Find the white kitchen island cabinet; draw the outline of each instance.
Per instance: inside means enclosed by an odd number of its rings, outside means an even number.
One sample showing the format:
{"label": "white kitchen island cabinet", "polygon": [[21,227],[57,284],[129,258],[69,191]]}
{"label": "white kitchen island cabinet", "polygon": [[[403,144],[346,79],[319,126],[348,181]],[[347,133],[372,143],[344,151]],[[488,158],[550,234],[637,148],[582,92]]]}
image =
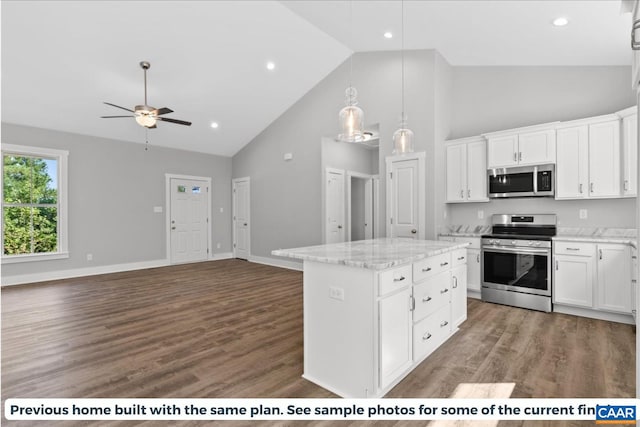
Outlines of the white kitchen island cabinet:
{"label": "white kitchen island cabinet", "polygon": [[302,259],[304,263],[303,319],[304,323],[304,370],[303,377],[343,397],[356,398],[382,397],[405,376],[454,333],[460,323],[466,319],[466,280],[462,279],[466,270],[466,243],[456,243],[396,238],[377,239],[273,251],[273,255]]}

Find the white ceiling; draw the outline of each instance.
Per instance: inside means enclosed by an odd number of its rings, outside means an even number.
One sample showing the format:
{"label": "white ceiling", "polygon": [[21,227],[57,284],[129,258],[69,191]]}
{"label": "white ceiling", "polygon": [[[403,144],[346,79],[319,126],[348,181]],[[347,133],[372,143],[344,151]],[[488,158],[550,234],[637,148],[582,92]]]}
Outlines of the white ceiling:
{"label": "white ceiling", "polygon": [[[100,115],[118,115],[126,112],[104,105],[104,101],[131,108],[143,102],[143,74],[138,64],[142,59],[152,63],[148,75],[148,104],[175,110],[167,116],[194,122],[191,127],[162,123],[149,132],[149,144],[229,156],[234,154],[355,51],[400,49],[400,1],[339,1],[326,1],[6,1],[2,1],[2,121],[141,143],[146,132],[131,119],[99,119]],[[405,49],[437,48],[452,65],[630,65],[630,14],[621,15],[619,0],[525,1],[406,1],[405,6]],[[549,23],[559,15],[568,17],[571,24],[560,29]],[[349,7],[353,7],[353,30],[349,25]],[[274,71],[266,70],[268,60],[277,64]],[[385,31],[395,32],[391,40],[381,37]],[[212,120],[221,124],[217,130],[210,127]]]}

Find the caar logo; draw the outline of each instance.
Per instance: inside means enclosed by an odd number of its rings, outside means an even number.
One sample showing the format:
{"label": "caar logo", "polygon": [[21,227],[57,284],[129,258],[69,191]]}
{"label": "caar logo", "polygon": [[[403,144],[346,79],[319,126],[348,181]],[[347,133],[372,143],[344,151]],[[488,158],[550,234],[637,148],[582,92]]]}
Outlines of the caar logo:
{"label": "caar logo", "polygon": [[596,408],[596,424],[636,424],[636,406],[598,406]]}

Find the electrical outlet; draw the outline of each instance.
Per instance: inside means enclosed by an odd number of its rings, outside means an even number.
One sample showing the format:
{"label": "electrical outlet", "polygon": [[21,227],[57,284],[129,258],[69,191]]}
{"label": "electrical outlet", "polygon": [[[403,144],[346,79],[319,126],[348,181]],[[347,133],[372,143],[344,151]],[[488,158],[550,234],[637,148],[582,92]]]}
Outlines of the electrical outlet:
{"label": "electrical outlet", "polygon": [[86,260],[88,261],[92,261],[93,259],[93,255],[91,253],[87,253],[86,256]]}
{"label": "electrical outlet", "polygon": [[221,244],[219,243],[218,242],[216,246],[218,250],[219,249],[221,248]]}
{"label": "electrical outlet", "polygon": [[484,211],[482,210],[478,210],[477,213],[477,218],[480,219],[484,219]]}
{"label": "electrical outlet", "polygon": [[579,218],[582,219],[587,219],[588,215],[588,213],[587,209],[580,209],[579,212]]}
{"label": "electrical outlet", "polygon": [[341,301],[344,301],[345,296],[344,295],[344,289],[339,287],[331,286],[329,289],[329,296],[332,300],[333,299]]}

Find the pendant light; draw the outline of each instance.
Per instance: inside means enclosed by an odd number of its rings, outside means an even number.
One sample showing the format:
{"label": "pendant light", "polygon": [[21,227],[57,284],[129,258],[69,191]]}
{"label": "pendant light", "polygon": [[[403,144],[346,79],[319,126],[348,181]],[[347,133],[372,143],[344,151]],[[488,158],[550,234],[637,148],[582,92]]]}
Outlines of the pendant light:
{"label": "pendant light", "polygon": [[409,129],[407,127],[407,117],[405,113],[404,86],[404,0],[401,0],[402,19],[401,32],[401,66],[402,80],[401,78],[402,86],[402,111],[400,119],[399,128],[393,133],[393,154],[402,154],[414,152],[413,141],[414,133]]}
{"label": "pendant light", "polygon": [[[362,109],[357,106],[357,91],[352,85],[353,63],[353,53],[350,58],[349,85],[345,91],[345,102],[346,106],[340,110],[339,114],[340,130],[338,137],[339,140],[345,142],[361,142],[365,139],[363,130],[364,124],[364,114]],[[350,8],[349,13],[351,37],[351,43],[353,46],[353,21],[352,0],[348,3]]]}

